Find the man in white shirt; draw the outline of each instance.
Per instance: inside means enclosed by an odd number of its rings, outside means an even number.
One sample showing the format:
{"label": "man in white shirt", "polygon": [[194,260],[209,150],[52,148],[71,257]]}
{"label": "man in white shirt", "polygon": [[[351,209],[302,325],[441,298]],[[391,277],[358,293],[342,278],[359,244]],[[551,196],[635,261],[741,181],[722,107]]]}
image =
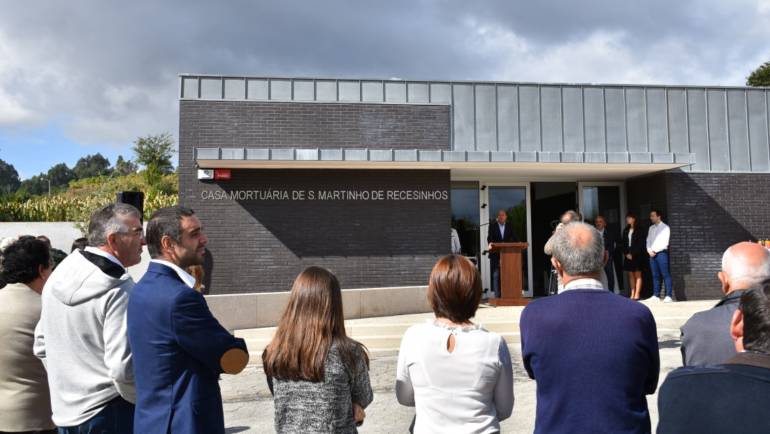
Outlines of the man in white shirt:
{"label": "man in white shirt", "polygon": [[660,287],[661,279],[664,281],[666,293],[664,301],[667,303],[672,302],[673,286],[669,266],[669,256],[668,251],[670,236],[670,228],[662,220],[662,216],[659,210],[653,209],[650,213],[650,219],[652,223],[649,229],[646,244],[647,251],[650,258],[650,265],[653,281],[653,288],[654,298],[659,301],[661,289]]}

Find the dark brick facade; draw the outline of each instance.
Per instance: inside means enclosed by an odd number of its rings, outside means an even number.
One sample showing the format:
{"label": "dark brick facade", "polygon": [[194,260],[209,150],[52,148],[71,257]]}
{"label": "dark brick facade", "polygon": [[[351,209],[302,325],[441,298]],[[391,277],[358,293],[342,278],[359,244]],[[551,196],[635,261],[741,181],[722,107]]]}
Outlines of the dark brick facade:
{"label": "dark brick facade", "polygon": [[[283,291],[289,289],[294,278],[305,266],[316,265],[327,267],[336,274],[344,288],[379,287],[427,284],[428,273],[438,257],[449,252],[449,171],[267,170],[233,170],[233,180],[218,183],[193,181],[192,194],[182,200],[183,204],[194,209],[203,223],[209,239],[210,261],[210,292],[214,294]],[[210,197],[216,193],[257,189],[289,191],[367,190],[412,190],[439,192],[434,200],[306,200],[245,200],[215,199]]]}
{"label": "dark brick facade", "polygon": [[450,106],[440,105],[408,105],[352,103],[322,103],[182,100],[180,104],[180,145],[189,148],[199,146],[226,147],[289,148],[349,148],[450,150]]}
{"label": "dark brick facade", "polygon": [[671,268],[677,299],[696,299],[717,298],[721,296],[720,286],[716,276],[721,267],[721,256],[725,249],[736,242],[770,238],[770,227],[767,210],[770,205],[770,174],[739,174],[687,173],[679,171],[673,171],[632,179],[627,182],[628,209],[637,213],[646,221],[650,209],[659,207],[664,214],[664,221],[671,226]]}
{"label": "dark brick facade", "polygon": [[294,277],[307,265],[325,266],[337,275],[344,288],[378,287],[426,284],[429,272],[438,257],[449,252],[450,207],[448,198],[439,200],[304,200],[230,200],[202,199],[202,191],[275,190],[400,190],[449,191],[449,171],[327,170],[233,170],[233,180],[219,184],[198,181],[193,154],[195,147],[431,149],[450,149],[449,106],[415,105],[225,101],[181,100],[180,105],[179,159],[180,203],[193,208],[204,224],[209,240],[209,289],[212,294],[283,291],[288,290]]}

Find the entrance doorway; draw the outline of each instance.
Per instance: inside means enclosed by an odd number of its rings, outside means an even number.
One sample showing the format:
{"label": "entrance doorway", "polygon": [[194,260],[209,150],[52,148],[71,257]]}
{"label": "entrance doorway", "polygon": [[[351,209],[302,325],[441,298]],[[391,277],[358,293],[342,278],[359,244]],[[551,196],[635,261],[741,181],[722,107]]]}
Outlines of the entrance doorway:
{"label": "entrance doorway", "polygon": [[[624,187],[623,182],[580,182],[579,187],[580,209],[585,222],[593,225],[598,214],[603,216],[607,224],[606,233],[617,241],[621,241],[621,234],[625,224],[625,217],[626,209]],[[610,280],[614,283],[612,290],[617,293],[623,293],[626,286],[623,281],[624,277],[622,270],[622,252],[619,248],[612,252],[610,260],[614,263],[610,270],[615,274]]]}
{"label": "entrance doorway", "polygon": [[[526,182],[517,183],[498,179],[480,180],[453,181],[451,187],[451,227],[457,231],[461,247],[461,253],[474,262],[481,272],[483,286],[488,296],[491,292],[490,268],[487,253],[487,237],[489,226],[493,224],[498,210],[505,210],[508,222],[513,225],[516,236],[520,241],[530,243],[524,256],[523,279],[524,295],[530,297],[546,296],[551,273],[550,258],[544,254],[544,247],[563,213],[568,210],[579,210],[587,223],[592,224],[597,215],[602,214],[607,221],[609,230],[619,238],[626,212],[624,184],[620,182]],[[618,250],[613,258],[616,263],[616,276],[622,277],[622,253]],[[624,287],[622,282],[615,278],[615,292]]]}
{"label": "entrance doorway", "polygon": [[[483,201],[481,213],[485,223],[482,228],[483,251],[487,251],[488,246],[486,242],[490,227],[496,224],[497,213],[501,210],[505,211],[507,217],[506,224],[512,225],[517,242],[528,242],[529,237],[528,230],[528,211],[527,202],[528,190],[526,185],[484,185],[481,192]],[[491,272],[488,253],[483,256],[481,271],[483,286],[489,296],[492,296]],[[522,262],[523,283],[522,290],[525,295],[530,293],[528,252],[525,252]]]}
{"label": "entrance doorway", "polygon": [[544,254],[544,246],[558,223],[560,217],[565,211],[578,209],[578,185],[574,182],[531,182],[532,200],[532,241],[531,245],[533,266],[533,296],[547,296],[548,281],[552,278],[550,256]]}

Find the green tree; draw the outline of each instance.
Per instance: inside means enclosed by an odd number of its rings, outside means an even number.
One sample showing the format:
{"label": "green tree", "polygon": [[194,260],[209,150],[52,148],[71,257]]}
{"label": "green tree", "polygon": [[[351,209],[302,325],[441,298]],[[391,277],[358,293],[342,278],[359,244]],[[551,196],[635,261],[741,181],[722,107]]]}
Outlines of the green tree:
{"label": "green tree", "polygon": [[118,157],[113,169],[113,174],[117,176],[123,176],[128,175],[134,173],[138,170],[137,164],[130,160],[124,160],[122,155]]}
{"label": "green tree", "polygon": [[1,159],[0,160],[0,194],[8,194],[16,191],[20,186],[21,182],[18,173],[12,164],[10,164]]}
{"label": "green tree", "polygon": [[157,185],[164,175],[172,173],[173,169],[171,158],[174,151],[174,141],[172,136],[168,133],[164,133],[137,138],[132,149],[135,154],[135,162],[144,167],[142,174],[147,184],[151,186]]}
{"label": "green tree", "polygon": [[770,86],[770,61],[767,61],[752,72],[747,79],[747,85],[753,87]]}
{"label": "green tree", "polygon": [[18,190],[18,195],[23,197],[27,196],[36,195],[40,195],[44,194],[48,192],[48,183],[46,175],[40,174],[31,177],[21,182],[21,186]]}
{"label": "green tree", "polygon": [[72,170],[76,178],[77,179],[81,179],[105,175],[109,174],[110,170],[110,161],[99,153],[92,155],[88,155],[79,159]]}
{"label": "green tree", "polygon": [[76,179],[75,173],[64,163],[59,163],[50,168],[46,174],[47,178],[50,182],[52,188],[55,187],[64,187],[68,186],[69,182]]}

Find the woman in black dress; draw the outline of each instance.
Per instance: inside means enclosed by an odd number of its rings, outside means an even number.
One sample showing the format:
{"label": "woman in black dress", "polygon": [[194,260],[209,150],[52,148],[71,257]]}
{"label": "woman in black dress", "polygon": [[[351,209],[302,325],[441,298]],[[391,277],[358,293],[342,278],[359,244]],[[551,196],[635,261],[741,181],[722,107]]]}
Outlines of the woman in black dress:
{"label": "woman in black dress", "polygon": [[627,226],[624,229],[622,238],[624,259],[623,265],[623,269],[628,272],[628,278],[631,291],[630,299],[639,300],[642,287],[642,267],[645,256],[645,248],[646,238],[641,229],[637,223],[637,219],[634,213],[629,212],[626,217]]}

